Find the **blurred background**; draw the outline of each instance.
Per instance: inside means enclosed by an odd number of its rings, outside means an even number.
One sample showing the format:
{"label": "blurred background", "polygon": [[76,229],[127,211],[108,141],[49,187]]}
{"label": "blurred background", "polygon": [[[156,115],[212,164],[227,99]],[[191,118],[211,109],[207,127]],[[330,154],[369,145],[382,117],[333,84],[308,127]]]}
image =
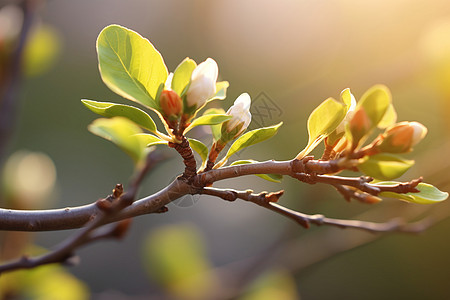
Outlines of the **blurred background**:
{"label": "blurred background", "polygon": [[[307,144],[306,121],[311,110],[328,97],[338,98],[341,91],[349,87],[357,99],[374,84],[386,84],[391,90],[399,121],[419,121],[428,127],[429,135],[412,153],[417,164],[403,176],[405,181],[420,176],[442,190],[450,191],[450,138],[450,3],[446,0],[351,1],[347,0],[215,1],[77,0],[27,1],[31,7],[29,43],[37,27],[43,37],[36,39],[35,53],[25,59],[22,76],[15,96],[16,110],[12,137],[2,145],[4,163],[14,152],[17,165],[31,153],[40,174],[26,179],[29,186],[35,177],[38,186],[55,186],[27,203],[1,203],[10,207],[51,208],[88,204],[109,194],[116,183],[127,183],[132,171],[132,161],[112,144],[89,133],[86,126],[97,117],[82,106],[80,99],[128,103],[108,89],[99,76],[95,46],[97,34],[107,25],[116,23],[134,30],[150,40],[162,54],[170,72],[187,56],[199,62],[211,56],[219,64],[219,79],[229,81],[228,98],[221,103],[226,110],[243,91],[252,95],[253,128],[285,122],[275,138],[241,152],[238,158],[290,160]],[[82,261],[78,266],[56,270],[78,289],[80,299],[163,299],[173,297],[189,299],[213,299],[212,294],[246,299],[448,299],[450,270],[450,219],[445,219],[421,235],[391,234],[382,235],[323,227],[306,230],[287,220],[250,203],[230,202],[204,196],[186,198],[169,205],[169,213],[144,216],[134,219],[130,232],[122,242],[107,241],[83,247],[78,253]],[[388,199],[376,205],[348,203],[329,186],[301,184],[287,178],[280,184],[270,183],[255,176],[221,182],[218,186],[259,191],[287,190],[280,203],[305,213],[382,222],[397,216],[410,220],[429,215],[439,218],[450,214],[450,205],[418,206]],[[181,160],[173,150],[158,149],[171,157],[157,166],[148,177],[141,191],[141,197],[160,190],[183,170]],[[3,8],[23,2],[0,0],[0,46],[3,52],[0,69],[7,69],[8,42],[19,34],[23,21],[14,11],[5,13]],[[19,237],[49,249],[74,231],[40,233]],[[20,256],[16,246],[8,257]],[[27,296],[40,294],[30,288]],[[14,286],[12,278],[3,288]],[[27,289],[25,283],[16,289]]]}

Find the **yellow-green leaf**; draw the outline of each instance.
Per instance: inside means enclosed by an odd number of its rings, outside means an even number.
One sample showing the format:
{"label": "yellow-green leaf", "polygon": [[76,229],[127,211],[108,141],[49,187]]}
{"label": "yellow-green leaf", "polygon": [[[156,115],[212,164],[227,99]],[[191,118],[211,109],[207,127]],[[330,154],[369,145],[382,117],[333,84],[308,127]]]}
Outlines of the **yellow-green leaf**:
{"label": "yellow-green leaf", "polygon": [[359,170],[366,175],[373,177],[380,180],[391,180],[397,178],[401,176],[410,168],[414,165],[414,160],[406,160],[396,155],[383,153],[363,158],[358,166]]}
{"label": "yellow-green leaf", "polygon": [[392,121],[393,116],[393,112],[391,111],[384,121],[383,119],[391,104],[391,94],[389,90],[386,86],[382,85],[375,85],[365,92],[361,98],[357,105],[357,110],[360,106],[364,108],[364,110],[371,122],[371,129],[376,128],[380,123],[383,125]]}
{"label": "yellow-green leaf", "polygon": [[146,145],[146,147],[151,147],[149,146],[164,144],[168,144],[168,142],[158,137],[151,134],[145,133],[139,133],[137,134],[133,135],[139,139],[141,145]]}
{"label": "yellow-green leaf", "polygon": [[335,130],[343,120],[347,112],[347,106],[344,104],[339,102],[332,98],[328,98],[317,107],[310,115],[307,123],[309,138],[307,146],[297,155],[296,159],[301,159],[310,153],[321,141]]}
{"label": "yellow-green leaf", "polygon": [[101,76],[106,85],[113,91],[123,97],[155,109],[158,107],[156,99],[158,91],[165,82],[168,76],[168,72],[161,55],[149,41],[134,31],[118,25],[110,25],[103,29],[99,35],[97,41],[97,48],[99,63],[99,68]]}
{"label": "yellow-green leaf", "polygon": [[202,165],[200,169],[203,169],[207,161],[209,151],[206,145],[205,146],[202,142],[195,139],[189,138],[188,140],[191,148],[200,155],[200,156],[202,160]]}
{"label": "yellow-green leaf", "polygon": [[193,120],[191,124],[185,129],[184,134],[191,130],[193,128],[200,125],[217,125],[222,123],[232,118],[232,116],[224,114],[206,114]]}
{"label": "yellow-green leaf", "polygon": [[[439,189],[430,184],[424,183],[420,183],[416,188],[421,192],[417,193],[410,193],[402,194],[391,192],[381,192],[379,196],[394,198],[414,203],[423,204],[431,204],[440,202],[446,200],[448,197],[448,193],[440,191]],[[397,185],[399,182],[380,182],[375,185],[387,186],[392,185]]]}
{"label": "yellow-green leaf", "polygon": [[229,158],[230,157],[237,152],[245,148],[273,137],[277,132],[280,127],[284,122],[281,122],[275,125],[269,127],[265,127],[253,130],[246,133],[239,137],[231,146],[226,155],[216,166],[220,166],[224,165]]}
{"label": "yellow-green leaf", "polygon": [[[283,177],[282,175],[278,174],[256,174],[256,176],[269,181],[277,183],[280,183]],[[234,162],[229,166],[246,164],[258,163],[258,161],[254,160],[239,160]]]}
{"label": "yellow-green leaf", "polygon": [[381,120],[378,124],[378,128],[383,129],[384,129],[394,124],[397,120],[397,114],[394,107],[392,103],[391,103],[388,108],[385,114]]}
{"label": "yellow-green leaf", "polygon": [[138,108],[131,106],[106,102],[101,102],[83,99],[81,100],[84,105],[92,111],[96,113],[105,117],[112,117],[119,116],[124,117],[130,120],[148,130],[152,132],[156,132],[156,126],[152,118],[146,113],[142,110]]}
{"label": "yellow-green leaf", "polygon": [[172,81],[171,86],[172,90],[182,97],[186,90],[190,82],[191,76],[193,71],[196,67],[197,65],[195,61],[189,58],[186,58],[179,64],[174,72]]}
{"label": "yellow-green leaf", "polygon": [[346,111],[348,111],[355,102],[354,96],[351,93],[350,89],[348,88],[347,88],[342,91],[340,96],[341,98],[341,99],[346,106]]}
{"label": "yellow-green leaf", "polygon": [[142,162],[148,152],[145,145],[140,138],[134,135],[142,132],[140,128],[135,123],[124,117],[115,117],[107,119],[98,119],[93,121],[88,127],[89,131],[114,143],[132,158],[136,165]]}
{"label": "yellow-green leaf", "polygon": [[229,86],[229,82],[226,81],[216,82],[216,94],[209,99],[208,100],[207,102],[218,99],[218,100],[222,100],[226,98],[226,93],[227,89]]}
{"label": "yellow-green leaf", "polygon": [[[210,125],[211,129],[214,140],[215,141],[219,140],[221,136],[221,124],[216,124],[218,125]],[[211,109],[207,109],[203,114],[205,117],[205,115],[216,114],[225,114],[225,110],[221,108],[209,108]]]}

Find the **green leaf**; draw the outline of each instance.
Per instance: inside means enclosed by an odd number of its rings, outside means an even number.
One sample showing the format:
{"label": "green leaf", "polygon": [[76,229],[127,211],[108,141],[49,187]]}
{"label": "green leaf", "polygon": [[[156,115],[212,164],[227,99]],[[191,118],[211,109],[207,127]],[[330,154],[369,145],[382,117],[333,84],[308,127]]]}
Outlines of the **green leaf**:
{"label": "green leaf", "polygon": [[391,180],[397,178],[401,176],[410,168],[414,165],[414,160],[406,160],[397,155],[384,153],[382,154],[378,154],[371,156],[365,157],[362,161],[358,166],[358,168],[362,173],[380,180]]}
{"label": "green leaf", "polygon": [[384,129],[392,125],[396,122],[397,118],[397,114],[394,107],[392,103],[391,103],[388,108],[385,114],[381,120],[378,124],[378,128],[383,129]]}
{"label": "green leaf", "polygon": [[321,141],[335,130],[343,120],[347,112],[347,106],[339,102],[332,98],[328,98],[328,99],[321,103],[310,115],[307,123],[309,138],[307,146],[298,154],[297,159],[301,159],[310,153]]}
{"label": "green leaf", "polygon": [[207,114],[209,115],[204,115],[193,120],[191,124],[185,129],[184,134],[191,130],[193,128],[200,125],[215,125],[220,124],[232,118],[232,116],[224,114]]}
{"label": "green leaf", "polygon": [[208,102],[218,99],[218,100],[222,100],[226,98],[226,93],[227,89],[229,86],[229,82],[226,81],[216,82],[216,94],[207,101]]}
{"label": "green leaf", "polygon": [[89,131],[114,143],[132,158],[135,163],[137,164],[143,161],[147,153],[145,148],[146,146],[139,137],[135,136],[137,134],[142,132],[140,128],[133,122],[126,118],[120,117],[114,117],[109,119],[98,119],[93,121],[88,127]]}
{"label": "green leaf", "polygon": [[151,147],[149,146],[164,144],[168,144],[168,142],[162,139],[151,134],[145,133],[139,133],[132,135],[139,139],[141,145],[146,145],[146,147]]}
{"label": "green leaf", "polygon": [[[378,126],[383,119],[391,104],[391,94],[389,90],[386,86],[382,85],[375,85],[367,91],[363,95],[358,103],[357,108],[362,107],[371,121],[371,125],[372,129]],[[386,119],[381,123],[388,123],[392,117],[392,112],[391,115],[386,117]]]}
{"label": "green leaf", "polygon": [[276,125],[268,127],[259,128],[248,132],[239,137],[231,146],[226,155],[217,165],[221,166],[226,163],[229,157],[230,157],[237,152],[245,148],[273,137],[277,132],[280,127],[283,123],[282,121]]}
{"label": "green leaf", "polygon": [[[221,136],[221,125],[219,124],[215,125],[210,125],[211,129],[214,140],[215,141],[219,140]],[[221,108],[209,108],[211,109],[207,109],[203,114],[204,116],[212,114],[225,114],[225,110]]]}
{"label": "green leaf", "polygon": [[[448,193],[440,191],[439,189],[430,184],[424,183],[419,183],[416,188],[421,192],[417,193],[410,193],[402,194],[391,192],[381,192],[379,196],[394,198],[414,203],[421,204],[431,204],[443,201],[448,198]],[[376,183],[376,185],[385,186],[396,185],[400,183],[396,182],[392,182],[382,182]]]}
{"label": "green leaf", "polygon": [[202,142],[195,139],[189,138],[188,140],[191,148],[200,155],[200,156],[202,160],[202,164],[201,169],[203,168],[207,161],[209,151],[206,145],[205,146]]}
{"label": "green leaf", "polygon": [[[283,177],[282,175],[278,174],[257,174],[255,175],[266,180],[277,183],[280,183]],[[258,163],[258,161],[252,160],[238,160],[229,165],[231,166],[236,165],[249,164]]]}
{"label": "green leaf", "polygon": [[105,117],[114,117],[119,116],[124,117],[130,120],[144,128],[152,132],[156,132],[156,126],[152,118],[146,113],[142,110],[138,108],[131,106],[125,105],[106,102],[101,102],[83,99],[82,102],[85,106],[95,113],[96,113]]}
{"label": "green leaf", "polygon": [[134,31],[118,25],[110,25],[102,30],[97,40],[97,49],[101,76],[106,85],[113,91],[123,97],[142,104],[154,109],[158,107],[157,101],[155,101],[158,90],[165,82],[168,76],[168,72],[161,55],[149,41]]}
{"label": "green leaf", "polygon": [[345,128],[348,117],[348,113],[352,106],[352,105],[356,105],[356,101],[349,88],[342,90],[340,97],[341,97],[341,101],[345,104],[346,117],[344,117],[344,119],[338,126],[334,131],[327,136],[327,144],[331,146],[336,144],[345,134]]}
{"label": "green leaf", "polygon": [[348,111],[351,107],[352,103],[355,101],[353,96],[349,88],[345,88],[341,93],[341,99],[346,106],[346,111]]}
{"label": "green leaf", "polygon": [[196,67],[197,65],[195,61],[189,58],[185,58],[177,67],[175,71],[174,72],[172,81],[171,86],[172,90],[182,97],[186,91],[186,89],[188,86],[190,82],[191,76],[193,71]]}

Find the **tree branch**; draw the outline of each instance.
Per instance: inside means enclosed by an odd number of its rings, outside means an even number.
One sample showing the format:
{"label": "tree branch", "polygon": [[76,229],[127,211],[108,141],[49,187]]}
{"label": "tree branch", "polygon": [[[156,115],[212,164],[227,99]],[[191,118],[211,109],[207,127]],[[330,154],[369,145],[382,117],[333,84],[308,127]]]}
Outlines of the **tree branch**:
{"label": "tree branch", "polygon": [[209,187],[205,187],[202,193],[204,194],[216,196],[228,201],[233,201],[239,198],[246,201],[251,202],[282,215],[296,222],[305,228],[309,228],[311,223],[318,226],[325,225],[329,225],[341,228],[356,228],[371,232],[395,232],[418,233],[423,231],[433,224],[432,220],[426,218],[414,223],[407,223],[403,220],[399,218],[395,218],[383,223],[370,222],[366,221],[352,220],[328,218],[320,214],[310,215],[298,212],[285,207],[275,202],[283,195],[284,191],[272,193],[263,192],[258,194],[253,193],[251,190],[243,191],[238,191],[231,189],[221,189]]}
{"label": "tree branch", "polygon": [[[352,186],[356,188],[361,188],[373,195],[377,195],[382,191],[395,191],[402,193],[416,186],[421,179],[416,180],[396,186],[378,186],[368,183],[369,178],[350,178],[335,176],[298,173],[298,164],[291,161],[271,161],[242,165],[238,165],[216,169],[195,175],[192,179],[192,183],[185,180],[177,179],[165,188],[154,194],[136,201],[116,215],[112,222],[147,214],[157,212],[170,202],[187,194],[205,193],[209,191],[204,187],[217,181],[246,175],[265,174],[273,173],[291,176],[298,179],[307,176],[312,184],[317,182],[330,184],[336,186]],[[33,231],[47,231],[79,228],[83,226],[100,212],[98,204],[93,203],[84,206],[49,210],[22,210],[0,209],[0,230]],[[316,160],[307,160],[304,164],[307,168],[315,170],[320,168],[324,170],[326,166],[325,162]],[[330,167],[337,162],[330,161]]]}

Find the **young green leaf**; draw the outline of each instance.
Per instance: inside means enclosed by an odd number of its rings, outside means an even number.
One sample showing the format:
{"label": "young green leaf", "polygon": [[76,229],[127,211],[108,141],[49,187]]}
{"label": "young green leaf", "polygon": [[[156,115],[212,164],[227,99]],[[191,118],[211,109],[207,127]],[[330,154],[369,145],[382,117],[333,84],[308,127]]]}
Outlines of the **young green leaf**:
{"label": "young green leaf", "polygon": [[[256,176],[269,181],[277,183],[280,183],[283,177],[282,175],[278,174],[256,174]],[[258,161],[252,160],[239,160],[234,162],[230,165],[230,166],[246,164],[258,163]]]}
{"label": "young green leaf", "polygon": [[171,87],[181,98],[186,91],[186,87],[189,85],[191,77],[193,71],[196,67],[197,65],[195,61],[189,58],[186,58],[179,64],[174,72]]}
{"label": "young green leaf", "polygon": [[380,180],[392,180],[401,176],[410,168],[414,165],[414,160],[406,160],[396,155],[383,153],[363,158],[358,166],[358,168],[362,173]]}
{"label": "young green leaf", "polygon": [[151,134],[145,133],[137,133],[139,134],[135,134],[134,136],[139,139],[141,145],[146,145],[146,147],[151,147],[149,146],[164,144],[168,144],[168,142],[162,139]]}
{"label": "young green leaf", "polygon": [[319,143],[336,129],[343,120],[347,112],[347,106],[344,104],[339,102],[332,98],[328,98],[328,99],[321,103],[310,115],[307,123],[309,138],[307,146],[297,155],[296,159],[301,159],[310,153]]}
{"label": "young green leaf", "polygon": [[96,113],[105,117],[114,117],[119,116],[124,117],[132,121],[142,127],[152,132],[156,132],[156,126],[153,120],[147,113],[140,109],[132,106],[125,105],[106,102],[101,102],[83,99],[82,102],[85,106],[95,113]]}
{"label": "young green leaf", "polygon": [[343,90],[340,95],[342,101],[346,106],[346,111],[347,111],[353,106],[351,105],[355,105],[355,100],[349,88],[347,88]]}
{"label": "young green leaf", "polygon": [[357,110],[360,106],[364,108],[364,110],[371,122],[371,129],[375,128],[381,123],[381,125],[391,122],[394,117],[392,111],[390,113],[384,121],[383,119],[391,104],[391,94],[389,90],[386,86],[382,85],[375,85],[367,91],[363,95],[357,105]]}
{"label": "young green leaf", "polygon": [[207,101],[208,102],[218,99],[218,100],[222,100],[226,98],[226,93],[227,89],[229,86],[229,82],[226,81],[216,82],[216,94]]}
{"label": "young green leaf", "polygon": [[245,148],[273,137],[277,132],[280,127],[283,123],[282,121],[276,125],[268,127],[259,128],[248,132],[239,137],[231,146],[226,155],[216,166],[220,166],[224,165],[229,158],[230,157],[237,152]]}
{"label": "young green leaf", "polygon": [[383,129],[384,129],[394,124],[397,120],[397,114],[394,107],[392,103],[391,103],[388,108],[385,114],[381,120],[378,124],[378,128]]}
{"label": "young green leaf", "polygon": [[356,105],[356,101],[349,88],[345,88],[341,93],[340,97],[341,101],[345,104],[346,108],[346,116],[343,120],[332,133],[330,133],[327,137],[326,143],[330,146],[332,146],[336,144],[345,134],[345,128],[348,122],[352,115],[351,115]]}
{"label": "young green leaf", "polygon": [[[216,124],[218,125],[210,125],[214,141],[216,141],[220,139],[221,135],[221,124]],[[203,114],[204,116],[214,114],[218,114],[220,115],[225,114],[225,110],[221,108],[209,108],[211,109],[207,109]]]}
{"label": "young green leaf", "polygon": [[193,128],[200,125],[215,125],[220,124],[232,118],[232,116],[224,114],[207,114],[209,115],[204,115],[193,120],[191,124],[185,129],[184,134],[191,130]]}
{"label": "young green leaf", "polygon": [[99,35],[97,41],[97,48],[100,72],[103,80],[110,89],[121,96],[128,99],[142,104],[154,109],[158,108],[158,104],[155,100],[160,86],[164,84],[168,76],[168,72],[161,55],[149,41],[134,31],[118,25],[110,25],[103,29]]}
{"label": "young green leaf", "polygon": [[[391,192],[381,192],[379,196],[394,198],[414,203],[423,204],[431,204],[443,201],[448,198],[448,193],[440,191],[439,189],[430,184],[424,183],[419,183],[416,188],[421,192],[417,193],[410,193],[402,194]],[[386,182],[379,182],[375,185],[386,186],[393,185],[397,185],[399,182],[393,182],[390,181]]]}
{"label": "young green leaf", "polygon": [[202,142],[195,139],[189,138],[188,140],[191,148],[200,155],[200,156],[202,160],[202,165],[200,169],[204,168],[204,167],[206,164],[208,157],[209,150],[208,150],[207,146],[202,143]]}
{"label": "young green leaf", "polygon": [[89,131],[114,143],[132,158],[135,163],[138,164],[143,161],[147,153],[145,146],[140,138],[136,137],[135,135],[142,132],[140,128],[135,123],[124,117],[115,117],[108,119],[96,119],[88,127]]}

